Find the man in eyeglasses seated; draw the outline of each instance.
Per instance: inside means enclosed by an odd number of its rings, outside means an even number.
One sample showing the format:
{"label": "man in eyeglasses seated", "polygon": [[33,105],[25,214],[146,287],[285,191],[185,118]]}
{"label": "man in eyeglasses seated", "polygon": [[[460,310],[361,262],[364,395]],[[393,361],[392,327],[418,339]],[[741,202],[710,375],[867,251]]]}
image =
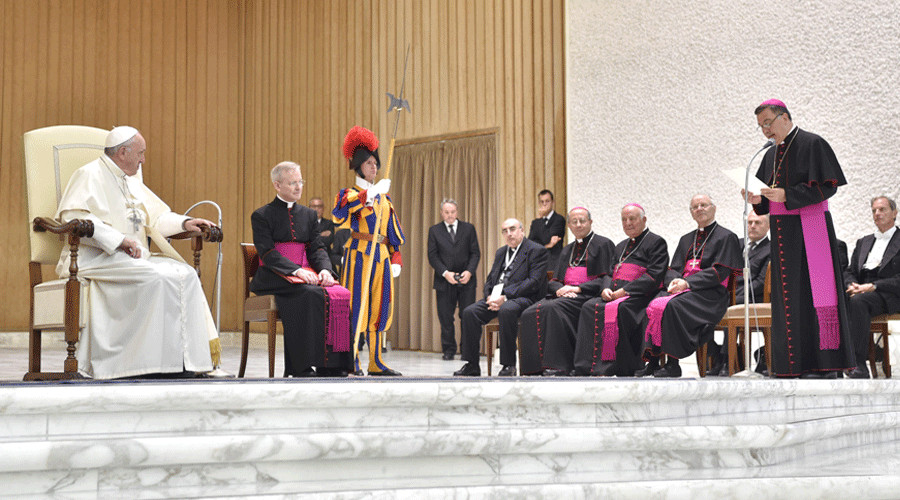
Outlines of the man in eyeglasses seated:
{"label": "man in eyeglasses seated", "polygon": [[467,307],[463,312],[462,325],[462,359],[467,363],[455,372],[454,376],[480,376],[479,349],[482,326],[496,317],[499,321],[501,369],[497,376],[516,376],[516,343],[519,316],[525,309],[544,296],[546,288],[546,274],[548,259],[548,250],[541,245],[525,238],[523,226],[519,220],[512,218],[504,221],[500,227],[506,244],[497,250],[491,270],[485,281],[484,290],[485,298]]}
{"label": "man in eyeglasses seated", "polygon": [[519,330],[520,370],[523,375],[540,374],[548,376],[568,375],[570,370],[547,362],[552,356],[571,352],[579,317],[581,306],[588,300],[599,295],[610,272],[613,256],[613,243],[608,239],[593,232],[591,214],[585,207],[575,207],[568,214],[567,223],[576,240],[563,248],[553,278],[550,282],[548,296],[527,308],[521,316]]}

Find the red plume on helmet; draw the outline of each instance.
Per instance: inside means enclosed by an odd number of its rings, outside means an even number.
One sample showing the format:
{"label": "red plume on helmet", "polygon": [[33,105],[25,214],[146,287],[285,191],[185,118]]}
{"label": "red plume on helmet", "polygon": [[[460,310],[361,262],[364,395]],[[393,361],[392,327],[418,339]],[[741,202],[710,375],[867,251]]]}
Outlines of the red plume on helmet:
{"label": "red plume on helmet", "polygon": [[343,155],[347,160],[351,160],[357,147],[362,146],[366,148],[369,152],[373,152],[377,150],[379,143],[377,138],[373,132],[361,126],[355,126],[349,130],[344,140],[343,147]]}

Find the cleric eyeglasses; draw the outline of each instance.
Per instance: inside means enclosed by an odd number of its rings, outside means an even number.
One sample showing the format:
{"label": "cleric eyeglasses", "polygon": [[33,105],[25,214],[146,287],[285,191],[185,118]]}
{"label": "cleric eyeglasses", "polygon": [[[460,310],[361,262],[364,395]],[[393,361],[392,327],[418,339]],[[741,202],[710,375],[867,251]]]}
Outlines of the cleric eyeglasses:
{"label": "cleric eyeglasses", "polygon": [[784,114],[785,113],[778,113],[774,118],[770,120],[765,122],[757,127],[758,130],[761,131],[765,130],[769,130],[773,124],[778,118]]}

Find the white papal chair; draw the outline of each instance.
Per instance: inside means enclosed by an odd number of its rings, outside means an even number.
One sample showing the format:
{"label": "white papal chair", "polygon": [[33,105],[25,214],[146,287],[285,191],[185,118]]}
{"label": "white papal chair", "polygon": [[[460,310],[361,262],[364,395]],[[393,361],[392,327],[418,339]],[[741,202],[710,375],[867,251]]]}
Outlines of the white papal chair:
{"label": "white papal chair", "polygon": [[[31,298],[29,337],[29,368],[24,380],[40,380],[80,378],[75,352],[79,335],[87,320],[87,305],[90,299],[87,280],[78,277],[77,257],[80,239],[94,235],[91,221],[77,219],[65,224],[53,219],[60,199],[72,174],[80,167],[101,156],[108,131],[94,127],[65,125],[42,128],[26,132],[23,137],[27,211],[33,229],[30,233],[30,260],[29,267]],[[67,352],[62,372],[41,372],[41,335],[43,331],[64,331]],[[70,278],[43,281],[41,265],[56,265],[64,244],[68,245],[71,253]],[[199,270],[202,241],[221,241],[222,233],[218,227],[202,233],[182,233],[173,237],[177,239],[192,238],[195,268]]]}

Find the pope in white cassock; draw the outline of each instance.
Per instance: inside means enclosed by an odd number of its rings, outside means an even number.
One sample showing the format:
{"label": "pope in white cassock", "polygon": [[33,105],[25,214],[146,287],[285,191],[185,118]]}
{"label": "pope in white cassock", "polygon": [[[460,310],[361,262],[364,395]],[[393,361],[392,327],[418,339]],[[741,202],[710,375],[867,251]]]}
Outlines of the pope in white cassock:
{"label": "pope in white cassock", "polygon": [[[141,170],[146,144],[140,133],[132,127],[116,127],[107,135],[105,154],[74,172],[61,199],[56,217],[65,222],[76,218],[92,220],[94,227],[93,237],[83,239],[78,256],[79,276],[90,279],[88,317],[79,342],[76,355],[82,374],[99,379],[126,377],[152,373],[207,372],[213,369],[211,346],[218,356],[218,338],[205,296],[195,270],[184,262],[163,237],[212,225],[210,221],[183,216],[175,213],[143,183]],[[65,246],[56,269],[60,277],[68,277],[69,251]],[[148,236],[162,250],[165,256],[151,255],[148,246]]]}

